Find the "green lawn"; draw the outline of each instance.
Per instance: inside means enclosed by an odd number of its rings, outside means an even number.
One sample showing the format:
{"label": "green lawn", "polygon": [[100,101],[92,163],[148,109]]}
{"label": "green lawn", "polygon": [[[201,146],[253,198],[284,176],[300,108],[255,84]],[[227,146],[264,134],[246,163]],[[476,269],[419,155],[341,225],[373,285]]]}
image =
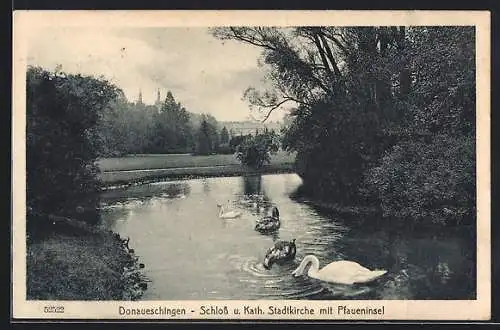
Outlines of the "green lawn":
{"label": "green lawn", "polygon": [[126,255],[110,234],[89,233],[83,236],[70,236],[62,234],[54,235],[39,242],[28,245],[27,254],[27,298],[37,300],[121,300],[125,284],[121,277],[123,272],[123,267],[126,261]]}
{"label": "green lawn", "polygon": [[[110,171],[130,170],[151,169],[162,169],[174,168],[197,167],[219,166],[228,165],[239,165],[240,163],[232,154],[228,155],[221,155],[197,156],[186,154],[161,154],[157,155],[135,155],[113,158],[104,158],[98,161],[99,166],[103,172]],[[282,151],[272,156],[271,165],[294,163],[295,155]]]}

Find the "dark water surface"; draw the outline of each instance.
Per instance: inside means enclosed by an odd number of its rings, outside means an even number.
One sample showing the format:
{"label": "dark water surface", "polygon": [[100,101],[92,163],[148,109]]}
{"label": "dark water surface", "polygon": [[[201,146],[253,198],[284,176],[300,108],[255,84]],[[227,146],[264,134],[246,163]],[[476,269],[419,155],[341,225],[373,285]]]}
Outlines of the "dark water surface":
{"label": "dark water surface", "polygon": [[[351,228],[337,216],[321,214],[311,206],[291,200],[289,196],[302,182],[295,173],[245,177],[231,177],[162,182],[131,187],[125,190],[109,191],[102,195],[105,204],[104,225],[130,239],[130,245],[146,266],[146,274],[152,282],[142,300],[251,299],[475,299],[473,243],[466,239],[455,236],[440,238],[417,232],[405,235],[393,234],[389,228]],[[371,269],[377,268],[389,270],[385,276],[367,285],[339,285],[325,283],[305,276],[296,278],[290,274],[307,254],[315,254],[320,261],[320,268],[335,260],[345,259],[355,261]],[[262,265],[265,252],[277,238],[287,240],[296,238],[297,254],[295,260],[285,265],[274,265],[271,270],[265,270]],[[265,214],[269,205],[276,205],[280,210],[281,227],[277,235],[263,235],[254,230],[255,221]],[[243,216],[236,219],[219,219],[217,207],[218,202],[243,212]]]}

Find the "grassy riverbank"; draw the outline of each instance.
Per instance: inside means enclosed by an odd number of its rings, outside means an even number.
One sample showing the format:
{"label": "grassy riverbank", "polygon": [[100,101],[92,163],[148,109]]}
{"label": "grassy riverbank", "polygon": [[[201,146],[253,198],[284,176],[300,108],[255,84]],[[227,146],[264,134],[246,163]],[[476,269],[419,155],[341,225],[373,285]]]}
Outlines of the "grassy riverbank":
{"label": "grassy riverbank", "polygon": [[[240,161],[231,154],[218,154],[205,156],[185,154],[152,154],[148,155],[130,155],[122,157],[110,158],[103,158],[98,161],[98,165],[103,172],[114,171],[156,169],[189,168],[202,167],[210,167],[234,165],[240,165]],[[281,151],[271,157],[271,165],[290,164],[294,162],[295,154],[291,154]]]}
{"label": "grassy riverbank", "polygon": [[284,152],[280,152],[271,157],[271,163],[256,171],[244,166],[232,155],[222,155],[196,156],[185,154],[147,155],[139,155],[116,158],[108,158],[99,160],[98,164],[101,170],[100,177],[105,186],[147,182],[163,178],[182,178],[205,177],[236,176],[251,173],[260,173],[264,174],[277,173],[292,172],[294,168],[294,159],[295,155]]}
{"label": "grassy riverbank", "polygon": [[135,298],[134,293],[143,294],[135,289],[139,284],[137,279],[130,277],[130,270],[139,268],[132,253],[126,250],[116,234],[109,231],[87,227],[80,223],[76,226],[70,223],[57,223],[51,234],[38,238],[27,245],[27,299],[32,300],[128,300]]}

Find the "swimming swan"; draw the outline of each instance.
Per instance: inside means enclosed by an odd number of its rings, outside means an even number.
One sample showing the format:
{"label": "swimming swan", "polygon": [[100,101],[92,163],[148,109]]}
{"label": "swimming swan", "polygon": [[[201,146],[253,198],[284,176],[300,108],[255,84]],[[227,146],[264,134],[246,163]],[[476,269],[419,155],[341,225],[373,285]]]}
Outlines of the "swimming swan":
{"label": "swimming swan", "polygon": [[237,218],[241,216],[242,214],[241,212],[237,211],[229,211],[225,213],[224,214],[224,209],[222,205],[221,204],[217,204],[217,206],[219,209],[219,218],[227,219],[232,218]]}
{"label": "swimming swan", "polygon": [[255,230],[260,232],[263,233],[267,233],[275,231],[279,229],[281,224],[277,207],[273,207],[271,216],[265,216],[258,220],[255,226]]}
{"label": "swimming swan", "polygon": [[355,262],[344,260],[332,262],[323,268],[319,270],[319,261],[317,257],[313,255],[307,255],[302,261],[298,268],[291,273],[295,276],[299,276],[303,274],[307,266],[311,263],[312,264],[308,271],[308,276],[314,278],[327,282],[344,284],[365,283],[372,281],[387,273],[387,270],[370,270],[362,266]]}
{"label": "swimming swan", "polygon": [[296,239],[289,241],[277,241],[274,246],[267,250],[264,260],[263,265],[265,269],[270,269],[274,263],[281,264],[294,259],[297,251],[295,243]]}

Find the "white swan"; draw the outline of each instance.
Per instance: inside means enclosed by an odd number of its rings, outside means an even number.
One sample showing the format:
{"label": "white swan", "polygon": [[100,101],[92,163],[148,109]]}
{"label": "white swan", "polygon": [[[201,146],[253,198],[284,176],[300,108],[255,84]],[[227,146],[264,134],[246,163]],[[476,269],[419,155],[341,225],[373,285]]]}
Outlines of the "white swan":
{"label": "white swan", "polygon": [[229,211],[224,213],[224,208],[221,204],[217,204],[217,206],[219,209],[219,218],[227,219],[232,218],[237,218],[241,216],[242,214],[242,212],[236,211]]}
{"label": "white swan", "polygon": [[346,260],[336,261],[329,264],[321,269],[319,269],[319,261],[317,257],[313,255],[307,255],[302,261],[298,268],[291,273],[295,276],[299,276],[303,274],[307,266],[311,263],[312,264],[308,271],[308,276],[317,279],[328,282],[344,284],[365,283],[372,281],[387,273],[387,270],[370,270],[362,266],[355,262]]}

